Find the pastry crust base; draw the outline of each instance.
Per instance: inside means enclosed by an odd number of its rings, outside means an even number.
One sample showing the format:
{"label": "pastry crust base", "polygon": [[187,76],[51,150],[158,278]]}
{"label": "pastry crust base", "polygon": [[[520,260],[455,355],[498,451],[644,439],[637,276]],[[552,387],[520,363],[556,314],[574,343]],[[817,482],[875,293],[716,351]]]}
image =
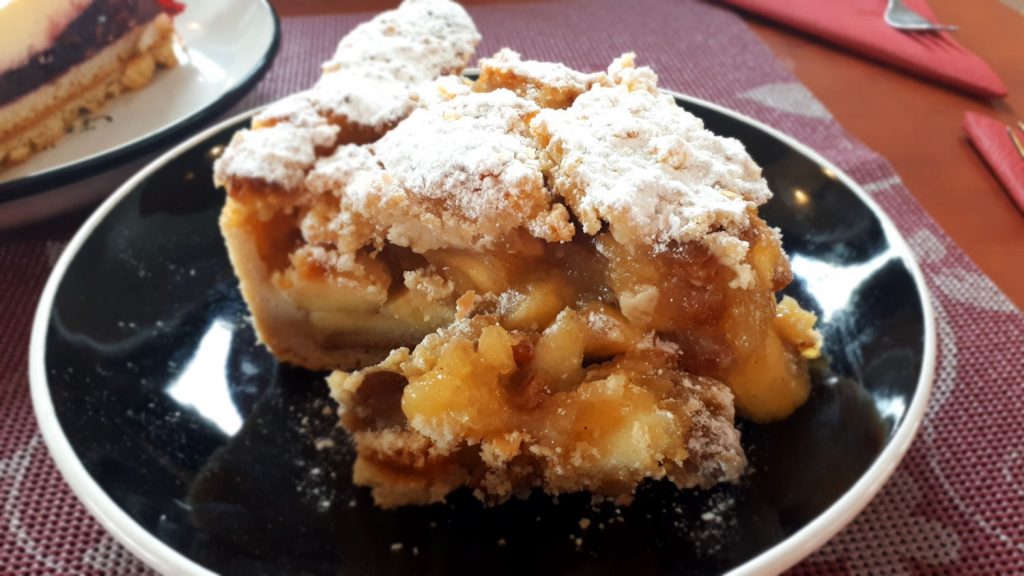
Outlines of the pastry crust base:
{"label": "pastry crust base", "polygon": [[354,369],[374,364],[386,357],[389,350],[370,348],[348,348],[330,349],[313,336],[315,332],[307,312],[298,308],[271,281],[273,272],[260,256],[253,228],[258,225],[259,217],[238,200],[228,197],[220,217],[220,228],[225,241],[232,266],[238,279],[242,295],[249,308],[257,337],[278,360],[313,370]]}

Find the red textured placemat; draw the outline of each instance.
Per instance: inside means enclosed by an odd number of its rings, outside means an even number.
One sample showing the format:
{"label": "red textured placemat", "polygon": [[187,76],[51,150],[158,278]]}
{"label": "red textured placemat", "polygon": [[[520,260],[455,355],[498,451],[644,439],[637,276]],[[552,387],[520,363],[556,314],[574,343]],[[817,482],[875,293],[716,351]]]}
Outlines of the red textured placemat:
{"label": "red textured placemat", "polygon": [[[983,275],[922,210],[885,160],[853,139],[734,14],[716,5],[697,1],[554,0],[523,6],[491,5],[470,10],[486,39],[477,54],[485,54],[509,44],[529,57],[560,60],[582,69],[601,69],[620,52],[632,50],[659,72],[663,86],[720,103],[771,124],[815,148],[858,180],[895,221],[919,258],[935,298],[940,347],[935,391],[922,432],[893,478],[863,514],[820,551],[794,569],[795,574],[1023,573],[1024,565],[1024,450],[1017,445],[1023,435],[1024,315]],[[148,571],[99,527],[64,484],[43,445],[30,406],[26,369],[30,319],[50,267],[82,218],[81,214],[19,232],[0,234],[0,448],[0,574],[128,574]],[[332,52],[336,40],[362,17],[340,16],[285,19],[281,52],[271,72],[237,109],[267,101],[306,86],[316,78],[320,61]]]}

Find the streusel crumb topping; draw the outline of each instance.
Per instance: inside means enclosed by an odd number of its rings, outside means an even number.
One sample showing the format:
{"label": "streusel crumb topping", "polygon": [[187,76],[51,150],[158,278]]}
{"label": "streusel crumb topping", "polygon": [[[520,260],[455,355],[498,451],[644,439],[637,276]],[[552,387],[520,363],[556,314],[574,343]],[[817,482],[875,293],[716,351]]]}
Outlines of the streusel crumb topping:
{"label": "streusel crumb topping", "polygon": [[425,243],[449,247],[487,247],[519,228],[527,227],[548,241],[567,241],[574,235],[565,210],[552,212],[552,197],[544,185],[536,148],[529,134],[528,121],[539,110],[534,104],[505,89],[492,92],[465,94],[416,111],[373,146],[378,159],[419,208],[408,212],[409,217],[428,212],[439,219],[447,234],[435,239],[409,238],[406,245],[426,248]]}
{"label": "streusel crumb topping", "polygon": [[[313,105],[310,91],[304,91],[287,96],[269,105],[253,118],[252,127],[256,129],[267,128],[279,124],[287,124],[295,127],[321,130],[323,135],[336,136],[339,129],[329,123],[327,119],[320,114]],[[321,146],[329,146],[335,142],[332,138],[329,142],[324,141],[315,143]],[[314,134],[314,139],[320,140],[325,137]]]}
{"label": "streusel crumb topping", "polygon": [[323,64],[323,76],[313,90],[318,108],[325,114],[334,117],[344,117],[350,122],[366,126],[378,126],[396,121],[409,113],[416,86],[441,75],[460,72],[472,56],[480,36],[468,14],[457,3],[437,0],[406,0],[397,9],[385,12],[358,26],[341,40],[332,59]]}
{"label": "streusel crumb topping", "polygon": [[415,84],[397,79],[387,69],[351,68],[324,74],[310,92],[312,101],[321,114],[339,123],[351,123],[368,127],[386,126],[397,121],[407,115],[414,107]]}
{"label": "streusel crumb topping", "polygon": [[411,82],[419,82],[444,74],[460,70],[473,55],[480,36],[471,18],[458,3],[442,0],[405,0],[397,9],[386,11],[357,26],[340,41],[333,57],[323,65],[324,70],[359,67],[384,67],[402,68],[405,75],[399,79]]}
{"label": "streusel crumb topping", "polygon": [[[475,92],[459,77],[448,76],[411,85],[380,72],[368,73],[352,89],[327,88],[360,69],[341,67],[324,76],[318,88],[283,99],[256,117],[253,131],[239,131],[217,166],[217,179],[223,182],[232,177],[261,180],[282,189],[335,197],[333,202],[315,201],[303,221],[304,239],[333,245],[344,254],[333,262],[350,263],[356,251],[367,245],[379,248],[388,242],[420,252],[442,248],[515,250],[521,239],[530,236],[554,243],[572,240],[578,222],[585,234],[595,235],[605,228],[625,247],[663,251],[691,241],[704,245],[710,254],[736,274],[731,287],[748,288],[756,281],[747,257],[751,245],[742,236],[758,206],[772,196],[759,169],[738,141],[713,135],[702,123],[657,89],[657,76],[648,68],[634,66],[632,53],[613,61],[607,74],[582,74],[559,64],[523,62],[516,53],[506,49],[484,62],[486,70],[514,72],[524,82],[567,90],[572,104],[564,108],[545,108],[518,85]],[[324,94],[341,100],[367,120],[374,111],[391,110],[406,117],[372,145],[344,145],[332,152],[336,140],[346,141],[323,111]],[[356,46],[347,38],[341,45]]]}
{"label": "streusel crumb topping", "polygon": [[479,63],[480,71],[479,88],[485,91],[508,87],[521,96],[537,103],[543,107],[563,108],[571,104],[574,99],[597,84],[609,84],[608,76],[604,72],[584,73],[573,69],[561,63],[522,60],[520,54],[508,48],[503,48],[489,58],[482,58]]}
{"label": "streusel crumb topping", "polygon": [[[443,74],[459,73],[469,60],[480,38],[472,21],[461,6],[447,0],[406,0],[397,9],[383,13],[356,28],[342,39],[333,58],[323,65],[323,75],[311,90],[289,96],[269,106],[254,118],[251,131],[239,131],[215,166],[215,180],[220,184],[247,182],[261,183],[279,191],[300,192],[302,182],[318,156],[330,154],[336,142],[368,141],[409,114],[417,105],[421,86]],[[453,81],[435,89],[431,99],[439,99],[437,92],[460,90]],[[272,133],[259,135],[255,132],[274,128]],[[358,134],[360,127],[371,135]]]}
{"label": "streusel crumb topping", "polygon": [[259,129],[237,131],[216,163],[214,169],[215,183],[222,185],[239,180],[257,181],[286,192],[300,191],[306,174],[313,166],[317,158],[317,147],[329,147],[334,145],[338,127],[324,125],[315,127],[282,123]]}
{"label": "streusel crumb topping", "polygon": [[462,76],[446,75],[439,78],[421,83],[416,90],[415,97],[417,105],[421,107],[426,107],[450,100],[455,97],[467,94],[472,91],[472,82]]}
{"label": "streusel crumb topping", "polygon": [[655,74],[648,68],[634,68],[630,53],[613,62],[608,72],[614,84],[610,86],[597,85],[578,97],[567,110],[542,110],[530,125],[543,150],[542,158],[556,194],[562,195],[587,234],[597,234],[606,223],[618,242],[631,247],[648,246],[667,250],[671,244],[695,241],[703,243],[724,263],[736,269],[736,287],[746,287],[754,280],[750,268],[741,262],[749,246],[736,236],[748,227],[750,213],[772,196],[760,170],[737,140],[716,136],[704,128],[701,120],[677,106],[671,97],[657,91]]}
{"label": "streusel crumb topping", "polygon": [[236,133],[215,166],[215,180],[221,184],[236,179],[262,182],[285,191],[299,191],[306,174],[316,160],[318,150],[328,150],[334,147],[338,136],[339,128],[331,124],[314,109],[307,92],[300,92],[289,96],[270,105],[255,117],[252,122],[253,130],[241,130]]}

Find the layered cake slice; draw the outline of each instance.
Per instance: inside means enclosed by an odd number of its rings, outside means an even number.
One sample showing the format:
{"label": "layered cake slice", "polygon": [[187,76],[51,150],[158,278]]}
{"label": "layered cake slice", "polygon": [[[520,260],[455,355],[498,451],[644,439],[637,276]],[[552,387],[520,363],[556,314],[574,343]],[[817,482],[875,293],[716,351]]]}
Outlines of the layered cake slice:
{"label": "layered cake slice", "polygon": [[458,72],[477,38],[465,13],[446,0],[418,0],[380,16],[343,39],[319,84],[267,108],[233,138],[215,167],[215,178],[229,193],[219,223],[259,337],[279,359],[312,369],[333,371],[328,380],[341,422],[356,446],[355,483],[370,487],[380,507],[438,502],[463,485],[490,504],[539,489],[553,494],[584,490],[626,502],[645,479],[667,479],[683,489],[739,480],[746,466],[735,415],[763,423],[786,418],[806,400],[810,388],[807,360],[821,353],[814,315],[776,294],[792,280],[779,234],[757,214],[771,194],[760,170],[738,141],[713,134],[657,88],[657,76],[625,54],[604,72],[582,73],[556,63],[528,61],[508,49],[481,61],[481,78],[475,83],[442,74]]}
{"label": "layered cake slice", "polygon": [[184,7],[170,0],[7,0],[0,3],[0,101],[0,168],[21,161],[56,142],[85,114],[95,112],[108,100],[125,91],[138,89],[149,83],[158,67],[170,67],[178,64],[172,46],[174,30],[170,17]]}

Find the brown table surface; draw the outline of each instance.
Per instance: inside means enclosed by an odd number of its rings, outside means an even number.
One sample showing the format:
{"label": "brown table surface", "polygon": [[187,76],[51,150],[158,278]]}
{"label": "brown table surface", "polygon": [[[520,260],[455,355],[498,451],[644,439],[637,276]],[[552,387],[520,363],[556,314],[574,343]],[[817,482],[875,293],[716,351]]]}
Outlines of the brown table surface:
{"label": "brown table surface", "polygon": [[[1003,79],[1010,95],[1002,100],[979,100],[915,77],[757,18],[744,17],[759,36],[852,134],[888,159],[921,204],[976,263],[1020,308],[1024,308],[1024,218],[966,140],[960,124],[965,110],[980,112],[1007,123],[1024,120],[1024,15],[1009,5],[1024,6],[1024,0],[929,0],[940,21],[961,26],[956,39],[988,62]],[[397,0],[271,0],[281,16],[384,9],[397,4]],[[496,0],[476,0],[465,4],[481,3]]]}

